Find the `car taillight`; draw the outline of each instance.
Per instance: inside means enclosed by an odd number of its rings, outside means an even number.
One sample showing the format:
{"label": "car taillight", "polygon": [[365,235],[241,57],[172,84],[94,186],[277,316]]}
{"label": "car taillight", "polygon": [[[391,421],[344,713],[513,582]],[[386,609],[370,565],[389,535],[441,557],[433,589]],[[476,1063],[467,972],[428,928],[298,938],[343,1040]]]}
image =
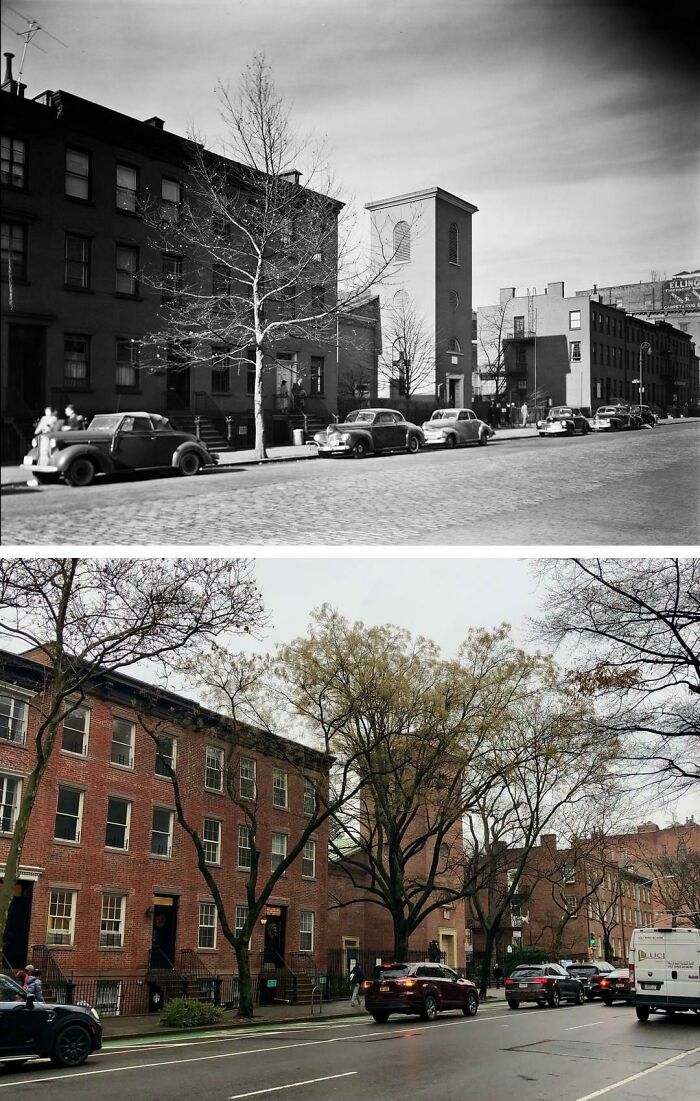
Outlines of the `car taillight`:
{"label": "car taillight", "polygon": [[508,986],[513,985],[513,980],[510,978],[506,978],[505,982],[505,986]]}
{"label": "car taillight", "polygon": [[630,986],[635,986],[635,965],[630,963],[629,968],[629,980]]}
{"label": "car taillight", "polygon": [[609,984],[609,980],[604,978],[600,980],[600,985],[601,987],[608,986]]}
{"label": "car taillight", "polygon": [[548,977],[537,977],[533,980],[535,983],[544,984],[548,984],[550,981]]}
{"label": "car taillight", "polygon": [[397,981],[399,985],[406,987],[414,987],[416,984],[416,980],[412,979],[402,979]]}
{"label": "car taillight", "polygon": [[362,982],[362,989],[366,990],[369,989],[372,984],[370,980],[366,980]]}

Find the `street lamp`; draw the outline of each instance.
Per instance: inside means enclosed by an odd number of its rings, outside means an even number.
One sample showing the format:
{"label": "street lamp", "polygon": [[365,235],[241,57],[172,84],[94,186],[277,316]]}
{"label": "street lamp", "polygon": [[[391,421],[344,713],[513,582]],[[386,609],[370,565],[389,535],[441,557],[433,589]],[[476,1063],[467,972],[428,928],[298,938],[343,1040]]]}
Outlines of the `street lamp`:
{"label": "street lamp", "polygon": [[651,344],[645,341],[640,344],[639,351],[639,378],[632,379],[632,384],[638,384],[639,388],[639,405],[641,406],[643,402],[643,353],[645,350],[648,354],[651,350]]}

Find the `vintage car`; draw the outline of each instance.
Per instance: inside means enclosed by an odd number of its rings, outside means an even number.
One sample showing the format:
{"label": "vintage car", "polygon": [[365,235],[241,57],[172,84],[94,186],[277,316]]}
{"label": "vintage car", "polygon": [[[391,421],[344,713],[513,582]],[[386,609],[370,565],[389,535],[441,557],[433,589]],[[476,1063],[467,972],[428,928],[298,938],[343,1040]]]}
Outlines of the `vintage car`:
{"label": "vintage car", "polygon": [[655,427],[659,419],[649,406],[645,405],[630,405],[630,413],[641,420],[641,427]]}
{"label": "vintage car", "polygon": [[436,409],[429,420],[422,425],[426,445],[439,445],[449,449],[464,444],[486,445],[489,438],[495,434],[493,429],[483,421],[479,419],[471,409],[460,408]]}
{"label": "vintage car", "polygon": [[566,406],[555,406],[550,409],[546,419],[537,421],[537,428],[540,436],[573,436],[577,431],[584,435],[590,431],[589,421],[579,409]]}
{"label": "vintage car", "polygon": [[415,424],[406,421],[401,412],[389,409],[379,408],[375,409],[360,409],[350,412],[342,423],[330,425],[327,429],[315,434],[314,439],[320,457],[329,457],[335,455],[350,455],[356,458],[379,452],[404,450],[415,454],[425,443],[424,431]]}
{"label": "vintage car", "polygon": [[615,431],[637,427],[641,424],[641,419],[637,424],[628,407],[621,405],[608,405],[599,408],[589,422],[590,428],[594,431]]}
{"label": "vintage car", "polygon": [[40,484],[64,479],[71,486],[82,487],[91,484],[97,474],[109,474],[134,470],[173,469],[186,476],[197,474],[202,467],[216,465],[219,456],[212,453],[192,434],[175,429],[164,416],[144,412],[97,414],[85,430],[53,431],[35,436],[30,451],[25,457],[22,464]]}

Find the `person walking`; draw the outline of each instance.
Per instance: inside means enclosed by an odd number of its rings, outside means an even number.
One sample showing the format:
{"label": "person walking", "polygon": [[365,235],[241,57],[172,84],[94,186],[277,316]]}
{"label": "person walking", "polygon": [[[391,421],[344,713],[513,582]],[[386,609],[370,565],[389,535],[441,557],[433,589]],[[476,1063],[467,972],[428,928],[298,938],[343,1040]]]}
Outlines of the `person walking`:
{"label": "person walking", "polygon": [[500,989],[503,976],[503,972],[500,966],[497,961],[493,968],[493,975],[495,982],[496,990]]}
{"label": "person walking", "polygon": [[84,426],[84,418],[76,413],[74,406],[69,403],[65,408],[65,416],[61,426],[62,431],[75,430],[81,430]]}
{"label": "person walking", "polygon": [[44,1002],[43,988],[41,980],[33,965],[29,964],[25,967],[26,977],[24,988],[28,994],[33,994],[37,1002]]}
{"label": "person walking", "polygon": [[497,410],[496,405],[493,399],[491,399],[488,409],[488,417],[489,423],[492,428],[495,431],[497,427]]}
{"label": "person walking", "polygon": [[279,394],[279,407],[281,412],[286,414],[289,410],[289,393],[286,379],[281,380]]}
{"label": "person walking", "polygon": [[36,422],[35,431],[38,434],[46,434],[52,431],[58,425],[58,417],[56,411],[47,405],[41,418]]}
{"label": "person walking", "polygon": [[356,962],[350,974],[350,981],[352,989],[350,1004],[351,1006],[360,1005],[359,994],[362,984],[365,980],[365,975],[359,963]]}
{"label": "person walking", "polygon": [[527,426],[528,414],[528,409],[527,402],[523,401],[520,412],[521,414],[521,425],[523,428]]}

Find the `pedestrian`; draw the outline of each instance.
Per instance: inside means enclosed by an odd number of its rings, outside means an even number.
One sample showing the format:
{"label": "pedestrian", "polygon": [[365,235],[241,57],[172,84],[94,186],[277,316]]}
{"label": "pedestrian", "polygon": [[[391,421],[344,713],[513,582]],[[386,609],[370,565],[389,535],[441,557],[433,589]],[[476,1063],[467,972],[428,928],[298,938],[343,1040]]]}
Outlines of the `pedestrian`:
{"label": "pedestrian", "polygon": [[294,412],[297,412],[299,409],[299,392],[301,388],[299,382],[295,379],[292,384],[291,389],[292,403]]}
{"label": "pedestrian", "polygon": [[496,423],[495,428],[501,424],[502,412],[502,406],[500,401],[496,401]]}
{"label": "pedestrian", "polygon": [[496,989],[500,989],[501,983],[503,976],[503,972],[500,966],[497,961],[493,968],[493,974],[495,982]]}
{"label": "pedestrian", "polygon": [[28,994],[33,994],[36,1001],[43,1002],[44,998],[43,992],[43,988],[41,980],[33,965],[29,964],[25,967],[26,977],[24,988]]}
{"label": "pedestrian", "polygon": [[526,427],[528,419],[528,409],[527,402],[524,400],[521,406],[521,411],[520,409],[521,417],[521,425],[523,428]]}
{"label": "pedestrian", "polygon": [[503,407],[503,422],[507,427],[510,423],[510,405],[506,402]]}
{"label": "pedestrian", "polygon": [[437,940],[434,939],[430,941],[428,949],[428,961],[435,963],[440,963],[442,955]]}
{"label": "pedestrian", "polygon": [[356,962],[350,974],[350,981],[352,988],[350,1004],[352,1006],[360,1004],[359,999],[359,993],[362,984],[365,980],[365,975],[359,963]]}
{"label": "pedestrian", "polygon": [[76,413],[74,406],[69,403],[65,408],[65,417],[60,427],[63,431],[74,430],[81,430],[84,426],[84,418]]}
{"label": "pedestrian", "polygon": [[492,397],[488,409],[488,418],[490,426],[495,430],[497,426],[497,418],[496,405]]}
{"label": "pedestrian", "polygon": [[509,423],[513,426],[517,426],[517,410],[516,405],[513,401],[510,405],[509,414]]}
{"label": "pedestrian", "polygon": [[279,408],[282,413],[287,413],[289,410],[289,392],[286,379],[283,379],[280,384],[279,395]]}
{"label": "pedestrian", "polygon": [[300,413],[304,413],[307,395],[304,386],[300,383],[298,387],[297,395],[298,407]]}
{"label": "pedestrian", "polygon": [[57,412],[49,406],[46,406],[43,414],[36,424],[35,431],[38,434],[46,434],[52,431],[56,426],[58,422]]}

